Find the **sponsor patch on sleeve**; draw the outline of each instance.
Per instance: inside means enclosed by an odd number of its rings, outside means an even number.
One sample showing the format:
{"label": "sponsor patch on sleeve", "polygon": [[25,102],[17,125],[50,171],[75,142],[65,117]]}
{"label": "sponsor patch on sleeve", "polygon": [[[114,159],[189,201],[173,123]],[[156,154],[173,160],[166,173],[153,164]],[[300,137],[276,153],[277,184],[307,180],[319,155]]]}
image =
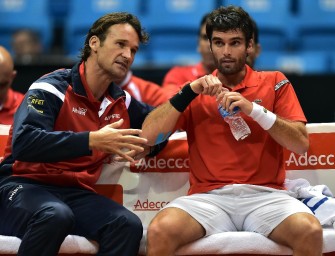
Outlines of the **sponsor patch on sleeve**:
{"label": "sponsor patch on sleeve", "polygon": [[284,85],[290,82],[289,81],[288,79],[285,79],[281,81],[275,85],[275,91],[276,91]]}

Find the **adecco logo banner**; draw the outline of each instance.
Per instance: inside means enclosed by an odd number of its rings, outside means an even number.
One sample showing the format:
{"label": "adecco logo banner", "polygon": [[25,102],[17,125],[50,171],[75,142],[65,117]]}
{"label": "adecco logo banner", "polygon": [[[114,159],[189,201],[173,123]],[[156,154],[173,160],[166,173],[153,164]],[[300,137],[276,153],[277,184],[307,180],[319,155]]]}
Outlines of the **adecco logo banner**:
{"label": "adecco logo banner", "polygon": [[131,172],[188,172],[189,170],[188,145],[186,140],[170,140],[164,149],[156,156],[152,158],[145,158],[141,159],[138,163],[129,165]]}
{"label": "adecco logo banner", "polygon": [[[300,155],[284,149],[284,157],[286,170],[318,170],[335,169],[335,126],[323,127],[324,125],[317,124],[315,125],[309,125],[309,129],[310,147],[307,153]],[[154,158],[144,158],[135,165],[131,165],[130,168],[132,172],[189,172],[188,145],[186,140],[173,140],[169,142],[164,150]]]}
{"label": "adecco logo banner", "polygon": [[158,211],[168,204],[170,202],[162,201],[151,201],[148,199],[147,199],[143,201],[142,202],[139,198],[133,206],[133,211]]}
{"label": "adecco logo banner", "polygon": [[296,170],[331,169],[335,169],[335,133],[309,133],[310,143],[310,147],[308,151],[303,155],[299,155],[287,150],[284,151],[284,154],[286,170]]}

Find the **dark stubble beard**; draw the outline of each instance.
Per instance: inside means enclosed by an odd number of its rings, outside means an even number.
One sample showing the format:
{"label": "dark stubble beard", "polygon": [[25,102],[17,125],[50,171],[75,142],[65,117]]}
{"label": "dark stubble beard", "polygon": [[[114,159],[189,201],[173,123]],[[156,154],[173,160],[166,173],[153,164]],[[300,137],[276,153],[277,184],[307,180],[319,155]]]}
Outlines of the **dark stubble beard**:
{"label": "dark stubble beard", "polygon": [[236,74],[243,70],[245,65],[246,61],[245,59],[238,59],[237,62],[233,63],[234,64],[227,65],[221,62],[220,63],[218,59],[215,59],[215,62],[218,68],[218,70],[221,74],[226,75],[231,75]]}

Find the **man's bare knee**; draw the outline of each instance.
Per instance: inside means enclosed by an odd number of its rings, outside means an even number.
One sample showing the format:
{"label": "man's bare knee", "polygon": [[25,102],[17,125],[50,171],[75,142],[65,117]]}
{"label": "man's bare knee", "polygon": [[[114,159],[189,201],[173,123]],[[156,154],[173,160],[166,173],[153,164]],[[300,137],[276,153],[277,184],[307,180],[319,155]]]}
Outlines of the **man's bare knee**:
{"label": "man's bare knee", "polygon": [[313,215],[306,213],[298,213],[293,215],[292,215],[286,219],[280,224],[277,227],[271,234],[269,238],[277,242],[290,247],[293,251],[295,255],[321,255],[321,252],[319,248],[322,248],[323,238],[323,231],[322,227],[317,219]]}

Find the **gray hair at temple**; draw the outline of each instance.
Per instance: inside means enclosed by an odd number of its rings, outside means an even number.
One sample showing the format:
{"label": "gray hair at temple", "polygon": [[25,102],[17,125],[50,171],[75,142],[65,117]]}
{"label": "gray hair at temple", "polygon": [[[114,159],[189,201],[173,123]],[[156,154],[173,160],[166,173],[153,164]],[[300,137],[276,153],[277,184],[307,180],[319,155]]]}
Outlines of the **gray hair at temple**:
{"label": "gray hair at temple", "polygon": [[121,24],[130,24],[136,31],[138,36],[141,43],[145,43],[149,41],[149,36],[142,27],[140,22],[136,16],[132,14],[125,12],[113,12],[115,13],[110,13],[103,16],[96,20],[92,26],[89,30],[85,40],[84,48],[81,51],[80,57],[82,61],[86,61],[88,57],[89,57],[91,53],[91,49],[89,45],[89,41],[92,36],[97,36],[102,43],[105,41],[107,34],[108,30],[112,25]]}

